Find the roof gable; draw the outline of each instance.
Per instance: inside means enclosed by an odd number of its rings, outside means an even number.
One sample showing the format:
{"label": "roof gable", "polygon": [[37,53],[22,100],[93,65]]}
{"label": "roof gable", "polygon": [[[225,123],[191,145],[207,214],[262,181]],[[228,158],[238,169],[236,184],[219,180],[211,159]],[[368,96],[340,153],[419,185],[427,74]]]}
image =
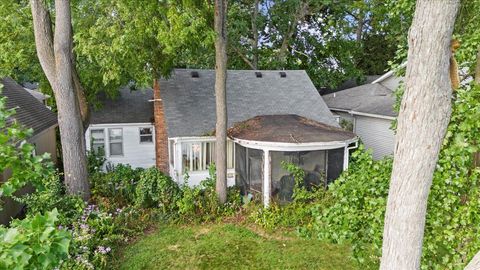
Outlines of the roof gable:
{"label": "roof gable", "polygon": [[[339,126],[333,116],[304,70],[278,71],[228,70],[227,75],[227,94],[228,126],[231,127],[234,123],[243,121],[259,115],[275,115],[296,114],[332,126]],[[169,137],[192,136],[202,136],[211,132],[215,127],[215,98],[214,94],[215,74],[214,70],[175,69],[171,78],[161,80],[160,85],[161,93]],[[198,78],[192,77],[192,72],[198,72]],[[261,72],[262,76],[258,78],[255,72]],[[281,77],[280,72],[285,72],[286,77]]]}
{"label": "roof gable", "polygon": [[33,135],[38,134],[47,129],[57,124],[57,118],[55,113],[50,110],[22,87],[10,78],[3,78],[0,82],[4,86],[1,95],[7,97],[6,106],[9,109],[16,109],[16,114],[12,117],[22,125],[27,128],[33,128]]}

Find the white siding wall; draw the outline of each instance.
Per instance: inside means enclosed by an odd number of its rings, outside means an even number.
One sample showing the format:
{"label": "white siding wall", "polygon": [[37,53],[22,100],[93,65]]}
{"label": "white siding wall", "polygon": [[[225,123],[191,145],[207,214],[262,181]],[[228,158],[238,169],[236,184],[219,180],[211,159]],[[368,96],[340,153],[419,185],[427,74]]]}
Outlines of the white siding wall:
{"label": "white siding wall", "polygon": [[[91,145],[90,130],[93,129],[104,129],[106,149],[106,162],[114,164],[129,164],[133,167],[137,167],[146,168],[155,166],[155,157],[154,128],[151,123],[133,123],[129,124],[100,124],[90,125],[87,130],[86,134],[87,150],[90,150]],[[108,149],[108,128],[121,128],[123,132],[123,156],[111,156]],[[153,134],[153,142],[149,143],[140,143],[140,138],[139,136],[140,128],[145,128],[147,127],[152,128]]]}
{"label": "white siding wall", "polygon": [[390,128],[391,124],[391,120],[355,115],[355,121],[354,132],[359,136],[361,140],[365,145],[367,149],[372,149],[374,159],[380,159],[385,156],[393,154],[394,146],[394,132]]}

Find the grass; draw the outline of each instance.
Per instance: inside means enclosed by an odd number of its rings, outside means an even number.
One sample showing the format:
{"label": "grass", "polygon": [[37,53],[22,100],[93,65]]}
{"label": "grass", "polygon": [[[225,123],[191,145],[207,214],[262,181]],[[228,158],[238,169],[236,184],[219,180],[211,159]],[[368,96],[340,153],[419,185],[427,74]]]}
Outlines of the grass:
{"label": "grass", "polygon": [[211,225],[169,226],[161,227],[154,233],[143,238],[119,252],[115,269],[261,269],[356,269],[349,247],[323,243],[316,240],[300,239],[293,236],[286,236],[281,233],[256,233],[250,229],[239,225],[225,224],[209,224]]}

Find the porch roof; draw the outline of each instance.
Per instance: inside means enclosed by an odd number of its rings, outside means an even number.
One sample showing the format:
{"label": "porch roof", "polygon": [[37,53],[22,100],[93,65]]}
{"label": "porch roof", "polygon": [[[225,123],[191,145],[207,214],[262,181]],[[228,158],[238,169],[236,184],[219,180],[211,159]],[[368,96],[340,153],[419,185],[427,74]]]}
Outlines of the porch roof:
{"label": "porch roof", "polygon": [[228,136],[235,139],[264,142],[273,142],[294,144],[311,143],[336,142],[352,141],[357,137],[354,133],[297,115],[288,114],[290,115],[263,115],[254,117],[242,122],[238,122],[228,129]]}

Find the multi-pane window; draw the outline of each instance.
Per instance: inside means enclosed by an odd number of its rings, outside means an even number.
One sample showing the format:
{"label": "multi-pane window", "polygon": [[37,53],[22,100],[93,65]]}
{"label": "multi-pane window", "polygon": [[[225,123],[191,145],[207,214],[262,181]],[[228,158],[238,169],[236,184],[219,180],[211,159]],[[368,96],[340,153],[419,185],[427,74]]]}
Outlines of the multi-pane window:
{"label": "multi-pane window", "polygon": [[152,128],[150,127],[146,128],[140,128],[139,135],[140,133],[140,143],[149,143],[153,142],[153,135]]}
{"label": "multi-pane window", "polygon": [[[182,161],[184,170],[191,171],[201,171],[208,170],[209,166],[215,163],[215,142],[209,141],[211,142],[196,142],[182,143]],[[232,141],[227,141],[227,168],[233,168],[234,154],[234,147]]]}
{"label": "multi-pane window", "polygon": [[92,129],[91,132],[91,136],[92,150],[97,153],[99,153],[103,155],[105,154],[105,142],[104,129]]}
{"label": "multi-pane window", "polygon": [[110,156],[124,155],[123,154],[123,133],[121,128],[110,128],[109,131],[109,142]]}

